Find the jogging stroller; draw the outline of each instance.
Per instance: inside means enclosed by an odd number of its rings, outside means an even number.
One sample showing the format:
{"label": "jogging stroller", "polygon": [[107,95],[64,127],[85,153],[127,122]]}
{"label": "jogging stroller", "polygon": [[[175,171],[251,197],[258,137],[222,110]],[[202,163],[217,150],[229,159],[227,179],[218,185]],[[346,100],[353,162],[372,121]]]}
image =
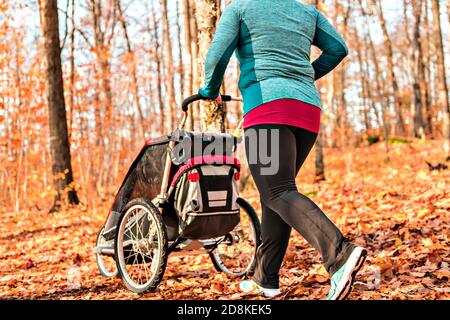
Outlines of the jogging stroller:
{"label": "jogging stroller", "polygon": [[[232,134],[192,132],[184,130],[189,104],[204,99],[197,94],[186,99],[182,104],[183,115],[180,126],[171,134],[146,143],[132,164],[116,196],[106,221],[99,231],[94,252],[101,275],[108,277],[120,276],[128,289],[137,293],[144,293],[155,290],[163,277],[169,254],[178,251],[202,251],[208,253],[216,270],[234,276],[241,277],[253,274],[256,250],[260,243],[260,222],[252,206],[239,196],[240,162],[233,156],[241,139]],[[239,100],[222,95],[223,101]]]}

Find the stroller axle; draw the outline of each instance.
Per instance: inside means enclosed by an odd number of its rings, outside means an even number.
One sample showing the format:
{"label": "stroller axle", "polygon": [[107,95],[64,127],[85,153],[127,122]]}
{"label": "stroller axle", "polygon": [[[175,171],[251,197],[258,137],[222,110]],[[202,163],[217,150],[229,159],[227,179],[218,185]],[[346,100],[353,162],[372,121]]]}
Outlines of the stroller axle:
{"label": "stroller axle", "polygon": [[114,248],[110,246],[103,246],[99,245],[101,246],[96,246],[94,249],[94,253],[96,254],[100,254],[108,256],[114,256]]}

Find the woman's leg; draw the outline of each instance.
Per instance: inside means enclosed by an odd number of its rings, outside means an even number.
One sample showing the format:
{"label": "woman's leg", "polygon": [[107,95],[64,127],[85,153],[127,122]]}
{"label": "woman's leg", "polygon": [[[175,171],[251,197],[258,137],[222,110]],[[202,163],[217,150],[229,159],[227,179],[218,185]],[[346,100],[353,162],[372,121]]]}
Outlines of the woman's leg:
{"label": "woman's leg", "polygon": [[262,215],[261,231],[262,241],[256,253],[256,266],[255,273],[253,277],[254,281],[261,286],[268,289],[279,289],[279,273],[289,242],[291,231],[291,227],[275,212],[268,207],[261,201]]}
{"label": "woman's leg", "polygon": [[[262,238],[262,242],[257,251],[256,256],[257,261],[254,278],[255,281],[264,288],[273,289],[279,288],[279,272],[288,246],[292,228],[274,211],[265,205],[261,198],[262,221],[261,228]],[[297,140],[296,177],[316,140],[317,135],[311,132],[309,137],[301,141]]]}
{"label": "woman's leg", "polygon": [[[326,270],[332,275],[345,263],[355,246],[346,240],[338,228],[331,222],[326,215],[314,202],[304,195],[299,196],[304,197],[306,202],[310,203],[312,209],[321,219],[313,220],[324,223],[329,226],[324,229],[322,229],[330,235],[335,234],[335,237],[331,238],[329,242],[329,246],[327,249],[326,242],[318,248],[322,256]],[[316,134],[304,129],[297,128],[294,129],[297,143],[297,168],[301,169],[317,139],[317,134]]]}
{"label": "woman's leg", "polygon": [[[298,192],[295,183],[295,178],[297,171],[297,166],[302,164],[311,150],[316,138],[314,134],[304,130],[300,130],[285,126],[257,126],[248,130],[255,130],[256,134],[248,134],[246,129],[246,149],[251,172],[261,196],[262,202],[280,217],[285,223],[298,231],[313,246],[321,252],[326,269],[332,274],[339,269],[351,253],[353,246],[344,239],[341,233],[337,228],[320,209],[314,202]],[[266,240],[268,249],[264,250],[264,240],[258,257],[261,257],[255,276],[256,281],[260,280],[262,286],[269,285],[273,287],[275,283],[263,283],[263,273],[267,270],[273,270],[281,264],[277,259],[270,259],[271,254],[277,256],[280,251],[284,255],[286,248],[287,227],[281,223],[263,226],[267,229],[265,238],[274,238],[279,240]],[[268,155],[279,150],[276,156],[272,155],[272,159],[279,159],[279,167],[275,174],[267,175],[261,169],[265,167],[259,153],[255,155],[250,155],[255,144],[259,146],[261,138],[267,141],[261,141],[261,145],[267,145]],[[269,137],[272,130],[278,130],[279,141],[272,141]],[[268,135],[260,135],[261,130],[268,130]],[[279,243],[278,251],[274,246],[277,242]],[[276,219],[270,219],[271,223]],[[275,278],[270,275],[271,280]],[[257,141],[250,141],[256,138]]]}

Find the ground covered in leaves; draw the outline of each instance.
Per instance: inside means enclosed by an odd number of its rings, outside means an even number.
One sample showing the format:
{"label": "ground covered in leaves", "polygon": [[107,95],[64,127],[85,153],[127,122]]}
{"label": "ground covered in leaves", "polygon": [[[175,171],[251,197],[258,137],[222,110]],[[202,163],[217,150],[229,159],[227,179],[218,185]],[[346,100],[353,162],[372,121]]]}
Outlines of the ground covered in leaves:
{"label": "ground covered in leaves", "polygon": [[[446,163],[439,142],[412,143],[392,145],[388,160],[382,144],[356,149],[326,151],[327,182],[313,184],[313,156],[299,174],[298,185],[300,190],[316,201],[340,228],[347,237],[369,249],[370,255],[358,278],[350,299],[450,299],[450,170],[430,172],[426,163]],[[76,208],[53,214],[36,211],[23,211],[18,213],[2,212],[0,216],[0,299],[260,299],[260,297],[239,294],[238,288],[239,280],[217,273],[206,254],[171,257],[163,280],[155,293],[138,296],[126,290],[119,279],[104,279],[99,275],[92,250],[98,229],[103,222],[112,199],[105,199],[104,205],[96,208]],[[329,286],[329,277],[321,265],[319,255],[297,233],[293,233],[281,274],[282,299],[324,299]],[[253,190],[247,190],[245,197],[258,208],[257,193]],[[74,277],[78,277],[77,286],[73,285]]]}

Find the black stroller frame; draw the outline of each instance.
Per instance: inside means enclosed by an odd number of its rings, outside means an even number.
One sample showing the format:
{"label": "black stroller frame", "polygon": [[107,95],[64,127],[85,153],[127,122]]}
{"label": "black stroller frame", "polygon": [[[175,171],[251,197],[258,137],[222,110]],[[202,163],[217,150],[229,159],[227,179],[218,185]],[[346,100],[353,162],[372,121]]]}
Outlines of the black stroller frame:
{"label": "black stroller frame", "polygon": [[[165,156],[159,193],[151,199],[141,198],[135,198],[130,201],[128,196],[123,199],[117,199],[131,173],[128,173],[116,198],[105,225],[99,230],[96,246],[94,250],[101,275],[105,277],[114,277],[119,275],[127,288],[136,293],[142,293],[153,291],[162,279],[166,265],[168,255],[176,251],[195,250],[202,248],[209,254],[216,270],[222,272],[239,277],[251,275],[254,269],[256,250],[261,243],[260,226],[259,220],[252,206],[240,197],[237,201],[249,229],[250,240],[245,240],[244,223],[241,217],[241,223],[234,231],[218,238],[198,240],[185,238],[180,234],[175,234],[169,243],[166,209],[170,207],[175,189],[175,183],[171,182],[173,178],[173,165],[181,164],[175,160],[172,152],[177,144],[176,135],[184,132],[188,108],[191,103],[205,99],[199,95],[194,95],[183,101],[182,108],[183,114],[178,128],[169,136],[165,138],[164,143],[169,140]],[[241,244],[250,254],[248,265],[242,265],[226,253],[222,254],[216,251],[220,247],[225,250],[229,247]],[[241,128],[243,121],[241,120],[234,134],[226,137],[234,139],[232,154],[234,153],[237,143],[241,141],[237,134]],[[147,234],[140,229],[139,222],[155,225],[156,231]],[[133,272],[129,266],[140,266],[145,265],[139,272],[139,281],[134,281]],[[143,236],[136,241],[126,235],[136,226],[136,232]],[[142,283],[141,278],[142,270],[147,274],[149,269],[153,275]],[[223,94],[222,101],[243,101]],[[119,200],[124,202],[117,213],[112,210]],[[250,242],[250,248],[246,248],[240,241],[246,241]],[[138,166],[139,157],[133,163],[132,168]],[[143,157],[144,148],[150,146],[147,143],[139,155]],[[114,265],[107,267],[107,259]],[[138,210],[134,217],[133,210]],[[147,268],[146,263],[152,264]],[[136,255],[143,255],[136,259]]]}

